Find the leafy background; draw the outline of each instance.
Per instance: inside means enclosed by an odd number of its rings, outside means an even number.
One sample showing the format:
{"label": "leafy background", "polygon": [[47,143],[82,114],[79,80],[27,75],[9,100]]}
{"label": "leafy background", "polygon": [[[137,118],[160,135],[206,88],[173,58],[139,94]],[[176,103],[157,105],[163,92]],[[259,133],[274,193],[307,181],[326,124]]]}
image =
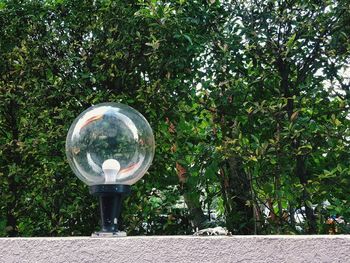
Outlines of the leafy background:
{"label": "leafy background", "polygon": [[[106,0],[0,0],[0,236],[49,236],[90,235],[98,226],[98,201],[88,194],[88,188],[74,176],[67,164],[64,151],[65,137],[71,123],[78,114],[91,105],[108,101],[122,102],[136,108],[148,119],[155,133],[156,145],[155,159],[147,175],[133,187],[133,194],[125,200],[121,227],[131,235],[191,234],[198,229],[221,225],[235,234],[284,234],[349,233],[350,208],[349,131],[350,83],[350,6],[347,0],[300,1],[296,0],[273,1],[185,0],[172,1],[140,0],[136,1]],[[343,217],[344,223],[327,224],[330,216]]]}

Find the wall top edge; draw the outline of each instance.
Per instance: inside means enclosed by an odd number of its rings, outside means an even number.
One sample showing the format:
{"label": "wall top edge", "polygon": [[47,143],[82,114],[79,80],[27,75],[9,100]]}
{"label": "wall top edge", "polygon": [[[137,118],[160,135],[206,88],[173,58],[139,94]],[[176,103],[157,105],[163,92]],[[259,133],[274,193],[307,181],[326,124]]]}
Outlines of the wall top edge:
{"label": "wall top edge", "polygon": [[185,236],[180,235],[176,236],[139,236],[117,237],[104,237],[100,238],[85,236],[80,236],[58,237],[1,237],[0,241],[21,240],[82,240],[88,240],[86,239],[95,240],[120,240],[127,239],[127,240],[134,239],[134,240],[141,239],[139,240],[148,239],[190,239],[197,240],[204,239],[208,240],[213,239],[213,240],[222,239],[343,239],[350,240],[350,235],[250,235],[242,236],[244,235],[221,236],[193,236],[189,235]]}

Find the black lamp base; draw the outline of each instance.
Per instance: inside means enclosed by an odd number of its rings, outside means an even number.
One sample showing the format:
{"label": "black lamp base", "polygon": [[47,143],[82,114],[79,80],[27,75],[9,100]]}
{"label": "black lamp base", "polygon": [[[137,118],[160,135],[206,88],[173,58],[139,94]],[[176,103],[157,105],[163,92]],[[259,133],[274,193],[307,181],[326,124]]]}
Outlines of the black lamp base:
{"label": "black lamp base", "polygon": [[126,236],[126,233],[118,230],[118,219],[121,213],[122,205],[123,198],[131,192],[131,189],[129,185],[107,184],[102,185],[96,185],[90,186],[90,193],[95,196],[99,198],[100,209],[101,221],[101,229],[99,232],[95,232],[92,236],[97,237],[107,237],[122,236]]}
{"label": "black lamp base", "polygon": [[126,232],[122,231],[112,232],[104,232],[98,231],[100,232],[95,232],[90,236],[93,237],[101,237],[105,238],[104,237],[108,238],[113,237],[125,237],[127,236]]}

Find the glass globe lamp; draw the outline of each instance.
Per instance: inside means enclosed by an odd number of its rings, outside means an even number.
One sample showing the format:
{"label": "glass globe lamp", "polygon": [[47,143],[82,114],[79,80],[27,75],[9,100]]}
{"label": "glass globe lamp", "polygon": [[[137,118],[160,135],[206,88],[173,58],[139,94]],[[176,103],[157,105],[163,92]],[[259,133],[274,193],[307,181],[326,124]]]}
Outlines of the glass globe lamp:
{"label": "glass globe lamp", "polygon": [[126,105],[118,103],[103,103],[91,107],[80,114],[73,122],[68,132],[66,140],[66,153],[69,164],[76,176],[90,187],[90,193],[99,197],[101,217],[101,231],[96,233],[95,236],[110,235],[122,235],[118,228],[118,218],[120,214],[122,197],[130,193],[130,186],[138,181],[147,171],[153,159],[155,146],[153,132],[147,120],[136,110]]}

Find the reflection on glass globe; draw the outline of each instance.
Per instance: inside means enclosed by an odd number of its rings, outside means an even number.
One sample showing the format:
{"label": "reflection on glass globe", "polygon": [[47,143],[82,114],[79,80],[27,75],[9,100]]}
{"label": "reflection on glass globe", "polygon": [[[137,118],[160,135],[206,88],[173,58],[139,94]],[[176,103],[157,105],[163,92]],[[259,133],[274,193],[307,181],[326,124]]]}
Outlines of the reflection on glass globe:
{"label": "reflection on glass globe", "polygon": [[72,169],[77,176],[88,185],[107,184],[119,184],[130,185],[136,182],[145,174],[151,163],[154,155],[154,138],[151,127],[145,118],[136,110],[124,104],[112,103],[103,103],[91,107],[86,110],[77,117],[69,129],[66,141],[66,152],[69,163]]}

